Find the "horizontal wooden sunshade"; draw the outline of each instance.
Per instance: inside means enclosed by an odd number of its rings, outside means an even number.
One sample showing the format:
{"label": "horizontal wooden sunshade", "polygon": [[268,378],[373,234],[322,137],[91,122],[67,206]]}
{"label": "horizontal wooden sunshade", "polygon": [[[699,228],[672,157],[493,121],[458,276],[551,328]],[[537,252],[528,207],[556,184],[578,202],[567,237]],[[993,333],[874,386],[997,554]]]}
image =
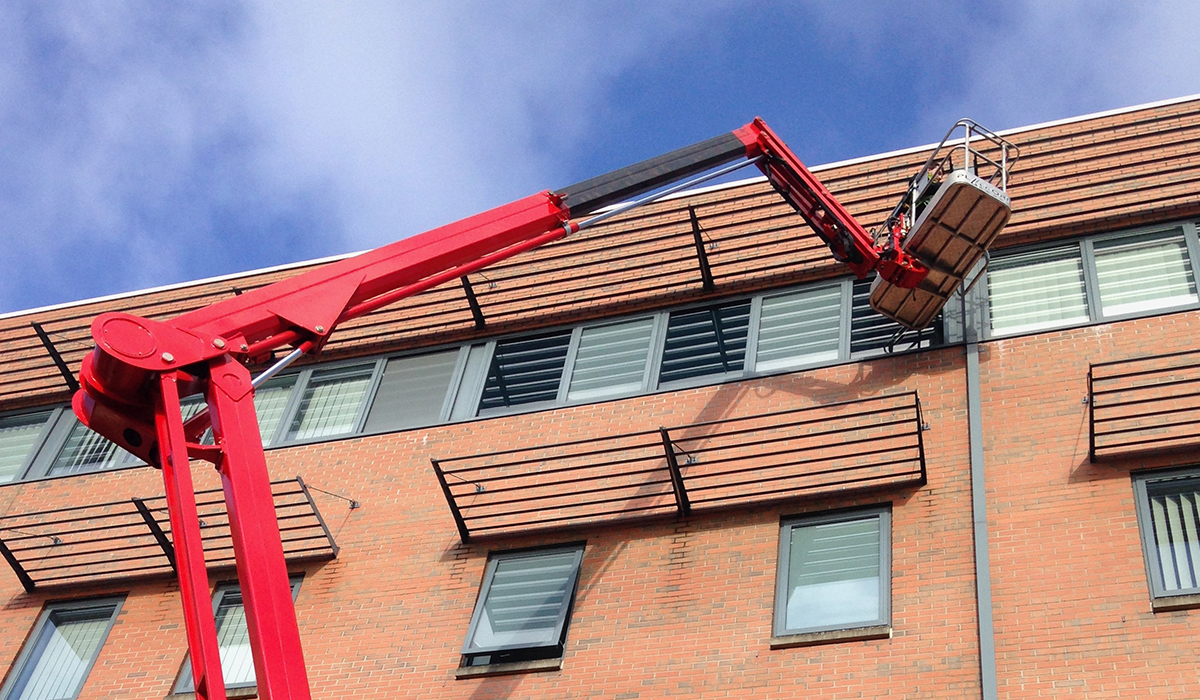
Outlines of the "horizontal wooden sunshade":
{"label": "horizontal wooden sunshade", "polygon": [[1090,414],[1090,458],[1094,461],[1140,453],[1200,448],[1200,349],[1090,365],[1088,378]]}
{"label": "horizontal wooden sunshade", "polygon": [[511,450],[433,460],[434,468],[463,541],[481,537],[508,535],[649,517],[685,517],[696,511],[856,490],[924,485],[926,478],[920,403],[915,391],[893,395]]}
{"label": "horizontal wooden sunshade", "polygon": [[[0,518],[0,553],[13,569],[26,591],[62,586],[77,586],[175,574],[175,562],[165,496],[63,507],[51,510],[12,514]],[[271,483],[286,559],[292,561],[335,558],[339,551],[303,480],[299,477]],[[228,515],[221,489],[196,492],[206,564],[211,570],[235,564]]]}

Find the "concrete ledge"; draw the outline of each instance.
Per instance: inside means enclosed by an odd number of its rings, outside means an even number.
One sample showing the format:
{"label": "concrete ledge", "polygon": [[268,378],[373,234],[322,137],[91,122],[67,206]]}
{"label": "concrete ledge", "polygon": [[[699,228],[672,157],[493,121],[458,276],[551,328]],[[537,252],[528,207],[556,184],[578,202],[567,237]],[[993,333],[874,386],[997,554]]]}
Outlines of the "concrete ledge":
{"label": "concrete ledge", "polygon": [[461,679],[535,672],[557,670],[561,669],[562,657],[557,658],[543,659],[522,662],[504,663],[476,666],[461,667],[456,670],[455,675],[456,679]]}
{"label": "concrete ledge", "polygon": [[1200,608],[1200,595],[1185,595],[1181,596],[1175,596],[1158,598],[1152,600],[1152,608],[1154,612],[1163,612],[1196,608]]}
{"label": "concrete ledge", "polygon": [[818,632],[772,637],[769,643],[771,649],[781,649],[843,642],[891,638],[892,629],[889,624],[851,629]]}

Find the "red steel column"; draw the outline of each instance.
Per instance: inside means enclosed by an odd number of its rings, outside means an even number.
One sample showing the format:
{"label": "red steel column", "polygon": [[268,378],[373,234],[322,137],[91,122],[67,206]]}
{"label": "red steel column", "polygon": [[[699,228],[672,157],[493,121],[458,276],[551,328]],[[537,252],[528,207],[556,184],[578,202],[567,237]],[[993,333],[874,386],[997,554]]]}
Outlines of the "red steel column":
{"label": "red steel column", "polygon": [[243,597],[256,675],[258,695],[262,700],[310,700],[310,693],[269,477],[254,406],[250,375],[246,368],[226,356],[212,360],[208,400],[212,415],[213,429],[224,455],[220,465],[241,592]]}
{"label": "red steel column", "polygon": [[226,700],[213,612],[194,491],[182,420],[176,375],[173,371],[159,375],[160,390],[156,404],[155,421],[177,569],[191,660],[195,692],[198,700]]}

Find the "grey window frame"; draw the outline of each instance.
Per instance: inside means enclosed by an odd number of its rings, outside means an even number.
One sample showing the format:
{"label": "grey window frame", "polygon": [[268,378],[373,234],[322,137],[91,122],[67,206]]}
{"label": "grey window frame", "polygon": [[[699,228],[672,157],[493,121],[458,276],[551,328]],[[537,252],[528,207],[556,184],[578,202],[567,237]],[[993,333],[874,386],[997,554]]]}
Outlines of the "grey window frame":
{"label": "grey window frame", "polygon": [[[552,650],[558,647],[565,649],[566,636],[573,611],[582,571],[582,560],[585,549],[585,543],[571,544],[495,552],[489,554],[483,577],[461,651],[464,660],[475,657],[534,650]],[[514,645],[497,645],[492,647],[471,649],[470,646],[478,629],[484,608],[498,565],[502,560],[541,555],[553,555],[568,552],[574,553],[574,574],[566,603],[560,611],[556,624],[557,637],[559,641],[554,644],[538,646]]]}
{"label": "grey window frame", "polygon": [[107,596],[100,598],[78,599],[55,601],[48,601],[36,621],[33,628],[12,665],[9,674],[0,690],[0,700],[10,700],[18,679],[23,673],[33,654],[34,648],[53,614],[59,611],[113,605],[113,610],[109,617],[95,654],[90,661],[79,682],[67,700],[73,700],[79,696],[120,613],[125,596]]}
{"label": "grey window frame", "polygon": [[[186,652],[171,691],[172,695],[195,693],[194,689],[188,689],[182,688],[185,682],[191,682],[192,669],[190,657],[190,653]],[[225,595],[234,589],[240,590],[240,585],[237,580],[220,582],[214,586],[212,598],[213,613],[216,614]],[[300,588],[304,578],[302,572],[289,575],[293,606],[297,599]],[[229,690],[257,687],[257,679],[255,683],[226,684],[224,689]]]}
{"label": "grey window frame", "polygon": [[1157,234],[1165,238],[1182,232],[1194,281],[1200,294],[1200,236],[1194,221],[1174,221],[1093,235],[1066,242],[1055,242],[1015,247],[996,254],[992,260],[1001,260],[1007,256],[1033,252],[1075,249],[1079,251],[1083,275],[1088,321],[1063,323],[1032,330],[1026,330],[1009,333],[997,333],[993,331],[990,309],[990,291],[986,274],[971,292],[974,304],[983,311],[983,335],[986,339],[1016,337],[1096,324],[1148,317],[1187,310],[1200,309],[1200,302],[1108,315],[1103,314],[1099,291],[1099,277],[1096,266],[1095,245],[1123,239],[1144,238],[1151,241]]}
{"label": "grey window frame", "polygon": [[[45,475],[69,433],[69,429],[60,429],[57,435],[54,430],[59,424],[65,410],[61,405],[0,413],[0,420],[18,416],[44,412],[50,412],[38,436],[23,459],[22,464],[11,480],[3,483],[16,483]],[[58,438],[57,449],[52,447],[56,434]]]}
{"label": "grey window frame", "polygon": [[[1194,588],[1175,591],[1166,590],[1160,578],[1161,564],[1154,536],[1153,518],[1150,507],[1149,485],[1158,482],[1167,482],[1176,481],[1195,484],[1200,490],[1200,466],[1187,468],[1138,472],[1131,475],[1135,499],[1135,504],[1146,574],[1152,601],[1168,601],[1184,598],[1195,599],[1195,604],[1200,605],[1200,585]],[[1200,572],[1200,563],[1196,568]]]}
{"label": "grey window frame", "polygon": [[[778,554],[775,598],[773,616],[773,636],[778,637],[835,631],[890,626],[891,622],[892,559],[891,552],[891,504],[870,507],[783,518],[781,522]],[[872,517],[878,518],[880,525],[880,615],[877,619],[870,621],[792,629],[787,627],[788,575],[790,568],[791,531],[795,529],[808,526],[865,520]]]}

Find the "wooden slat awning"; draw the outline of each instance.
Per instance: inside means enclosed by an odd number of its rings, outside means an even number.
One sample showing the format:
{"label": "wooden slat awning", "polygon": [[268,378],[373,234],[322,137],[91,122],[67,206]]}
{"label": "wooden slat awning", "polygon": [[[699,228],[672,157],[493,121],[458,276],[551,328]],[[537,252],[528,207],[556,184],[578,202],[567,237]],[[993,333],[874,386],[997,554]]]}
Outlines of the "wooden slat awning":
{"label": "wooden slat awning", "polygon": [[636,518],[685,517],[696,511],[861,490],[924,485],[926,478],[920,403],[916,392],[905,393],[533,447],[433,460],[434,468],[463,541],[490,536],[505,536],[598,523],[617,523]]}
{"label": "wooden slat awning", "polygon": [[1200,349],[1090,365],[1088,376],[1090,416],[1090,458],[1095,461],[1154,451],[1175,451],[1200,447]]}
{"label": "wooden slat awning", "polygon": [[[64,586],[79,586],[174,574],[175,562],[165,496],[156,496],[0,516],[0,551],[27,591]],[[286,558],[289,562],[334,558],[339,551],[303,480],[299,477],[271,483]],[[196,492],[206,563],[211,570],[235,564],[228,517],[221,489]]]}

